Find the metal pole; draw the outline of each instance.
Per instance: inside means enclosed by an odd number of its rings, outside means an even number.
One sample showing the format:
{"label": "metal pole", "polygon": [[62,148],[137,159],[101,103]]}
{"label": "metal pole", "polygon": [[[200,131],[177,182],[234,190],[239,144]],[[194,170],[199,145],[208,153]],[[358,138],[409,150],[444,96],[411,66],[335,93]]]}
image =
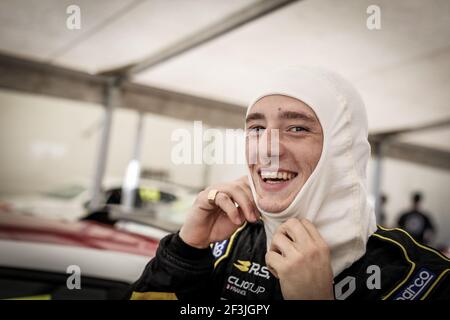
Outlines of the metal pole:
{"label": "metal pole", "polygon": [[127,212],[131,212],[133,210],[135,199],[135,191],[139,188],[140,168],[140,160],[142,145],[142,139],[144,127],[144,113],[139,113],[138,123],[137,128],[134,145],[133,155],[127,167],[122,188],[122,192],[121,201],[123,211]]}
{"label": "metal pole", "polygon": [[380,203],[381,187],[382,165],[382,143],[378,141],[373,144],[374,148],[375,165],[373,173],[373,191],[375,206],[375,212],[377,221],[380,221]]}
{"label": "metal pole", "polygon": [[101,208],[103,203],[102,190],[102,183],[106,167],[112,121],[113,117],[113,112],[118,103],[120,96],[120,92],[117,84],[113,81],[110,80],[105,90],[103,120],[103,128],[99,143],[93,183],[91,187],[91,200],[89,204],[89,209],[91,212]]}

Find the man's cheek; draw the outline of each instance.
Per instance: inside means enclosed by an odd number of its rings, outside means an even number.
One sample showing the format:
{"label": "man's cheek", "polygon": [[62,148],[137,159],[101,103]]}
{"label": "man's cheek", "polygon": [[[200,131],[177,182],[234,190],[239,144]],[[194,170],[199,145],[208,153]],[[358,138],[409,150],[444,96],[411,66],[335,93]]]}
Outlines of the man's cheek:
{"label": "man's cheek", "polygon": [[252,164],[253,165],[257,164],[258,155],[258,151],[257,148],[247,148],[247,161],[250,168],[252,168]]}

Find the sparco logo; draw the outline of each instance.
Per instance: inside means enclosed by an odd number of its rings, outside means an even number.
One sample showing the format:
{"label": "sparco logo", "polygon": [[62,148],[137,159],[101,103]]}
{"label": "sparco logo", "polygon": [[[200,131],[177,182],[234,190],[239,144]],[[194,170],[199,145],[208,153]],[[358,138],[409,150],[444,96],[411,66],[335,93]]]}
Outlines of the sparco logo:
{"label": "sparco logo", "polygon": [[428,288],[432,281],[435,277],[435,274],[426,269],[422,268],[416,274],[413,279],[409,282],[407,286],[395,296],[394,300],[415,300],[419,298],[424,291]]}

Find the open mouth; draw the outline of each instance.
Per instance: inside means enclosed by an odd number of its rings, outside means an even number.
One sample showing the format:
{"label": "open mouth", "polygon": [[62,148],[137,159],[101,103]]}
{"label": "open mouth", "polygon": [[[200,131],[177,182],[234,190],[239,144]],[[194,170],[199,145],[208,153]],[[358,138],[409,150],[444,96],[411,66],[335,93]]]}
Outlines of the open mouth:
{"label": "open mouth", "polygon": [[281,169],[277,170],[258,169],[258,173],[259,175],[264,182],[270,184],[278,184],[286,182],[291,180],[297,177],[298,173],[296,172]]}

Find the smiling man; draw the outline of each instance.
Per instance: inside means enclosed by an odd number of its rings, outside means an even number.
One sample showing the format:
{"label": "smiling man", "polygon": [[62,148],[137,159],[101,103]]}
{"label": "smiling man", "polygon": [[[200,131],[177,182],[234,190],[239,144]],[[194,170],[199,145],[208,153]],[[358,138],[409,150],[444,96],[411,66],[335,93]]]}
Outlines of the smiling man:
{"label": "smiling man", "polygon": [[[258,100],[252,107],[246,119],[247,137],[252,140],[247,142],[247,153],[251,159],[275,158],[278,165],[282,166],[278,168],[271,168],[271,164],[264,166],[259,162],[249,163],[251,177],[255,187],[259,205],[262,209],[268,212],[279,212],[288,207],[314,170],[322,152],[323,134],[320,123],[312,109],[299,100],[283,95],[271,95]],[[267,155],[264,154],[266,150],[262,150],[262,156],[257,152],[262,149],[258,140],[271,141],[266,143],[269,148],[273,143],[268,136],[273,131],[276,135],[276,154],[267,149]]]}
{"label": "smiling man", "polygon": [[366,187],[366,172],[370,151],[367,120],[363,103],[357,92],[346,80],[331,72],[308,68],[293,68],[273,75],[248,107],[246,119],[248,175],[235,181],[212,186],[199,193],[180,232],[162,239],[156,256],[147,266],[140,279],[133,286],[129,296],[133,299],[215,299],[403,299],[450,298],[450,261],[435,250],[416,243],[405,231],[377,228],[373,208],[369,202]]}

